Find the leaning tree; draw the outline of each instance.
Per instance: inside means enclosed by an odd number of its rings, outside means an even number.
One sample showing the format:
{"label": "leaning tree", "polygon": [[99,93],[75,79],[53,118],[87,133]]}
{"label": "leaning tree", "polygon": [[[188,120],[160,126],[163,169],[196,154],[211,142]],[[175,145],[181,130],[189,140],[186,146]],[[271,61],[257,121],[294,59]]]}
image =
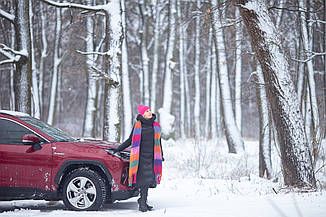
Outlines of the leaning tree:
{"label": "leaning tree", "polygon": [[297,94],[292,80],[290,76],[288,63],[282,51],[281,45],[281,41],[278,36],[274,25],[268,13],[264,0],[234,0],[234,3],[239,7],[241,16],[246,27],[251,40],[252,46],[258,60],[262,68],[269,104],[270,102],[273,118],[275,123],[280,146],[284,180],[286,185],[301,187],[316,187],[316,182],[312,165],[312,161],[304,128],[304,124]]}

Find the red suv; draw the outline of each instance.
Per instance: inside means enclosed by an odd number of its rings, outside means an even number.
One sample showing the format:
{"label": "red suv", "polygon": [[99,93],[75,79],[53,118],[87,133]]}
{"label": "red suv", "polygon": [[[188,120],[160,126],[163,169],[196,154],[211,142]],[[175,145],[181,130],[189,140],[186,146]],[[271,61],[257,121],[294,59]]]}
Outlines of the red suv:
{"label": "red suv", "polygon": [[113,154],[112,149],[117,147],[118,143],[96,140],[83,139],[77,140],[69,136],[60,130],[49,125],[24,113],[0,110],[0,200],[9,200],[38,199],[55,201],[62,200],[67,208],[71,210],[99,210],[106,203],[111,203],[116,200],[123,200],[139,195],[138,190],[128,187],[128,172],[130,152],[128,151]]}

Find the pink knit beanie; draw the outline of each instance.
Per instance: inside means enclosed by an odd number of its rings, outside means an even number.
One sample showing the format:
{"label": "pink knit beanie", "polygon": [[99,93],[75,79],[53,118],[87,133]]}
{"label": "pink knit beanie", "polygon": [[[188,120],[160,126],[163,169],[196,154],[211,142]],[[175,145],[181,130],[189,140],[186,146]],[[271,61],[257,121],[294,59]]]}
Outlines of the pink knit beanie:
{"label": "pink knit beanie", "polygon": [[151,108],[147,107],[149,106],[141,105],[142,104],[138,105],[138,107],[137,108],[140,115],[143,115],[145,112],[146,111]]}

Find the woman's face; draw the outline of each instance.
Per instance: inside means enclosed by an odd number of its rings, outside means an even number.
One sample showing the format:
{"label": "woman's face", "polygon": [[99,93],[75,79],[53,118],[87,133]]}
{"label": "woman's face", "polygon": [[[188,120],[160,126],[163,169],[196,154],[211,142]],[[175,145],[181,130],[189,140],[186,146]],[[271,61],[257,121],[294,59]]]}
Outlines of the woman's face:
{"label": "woman's face", "polygon": [[149,109],[148,109],[144,112],[143,116],[145,119],[149,119],[152,118],[152,111]]}

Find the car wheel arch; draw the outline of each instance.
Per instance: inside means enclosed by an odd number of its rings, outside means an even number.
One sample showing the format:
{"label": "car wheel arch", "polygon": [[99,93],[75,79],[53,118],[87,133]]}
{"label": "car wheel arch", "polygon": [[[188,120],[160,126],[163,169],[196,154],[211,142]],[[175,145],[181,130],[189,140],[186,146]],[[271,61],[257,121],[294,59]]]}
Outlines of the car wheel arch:
{"label": "car wheel arch", "polygon": [[83,168],[88,167],[93,170],[97,172],[106,180],[109,185],[111,185],[112,181],[112,176],[110,172],[104,164],[104,163],[98,161],[88,160],[68,160],[63,163],[60,167],[56,175],[55,176],[54,183],[58,186],[58,190],[62,187],[60,187],[63,183],[63,181],[68,174],[72,171],[79,168]]}

